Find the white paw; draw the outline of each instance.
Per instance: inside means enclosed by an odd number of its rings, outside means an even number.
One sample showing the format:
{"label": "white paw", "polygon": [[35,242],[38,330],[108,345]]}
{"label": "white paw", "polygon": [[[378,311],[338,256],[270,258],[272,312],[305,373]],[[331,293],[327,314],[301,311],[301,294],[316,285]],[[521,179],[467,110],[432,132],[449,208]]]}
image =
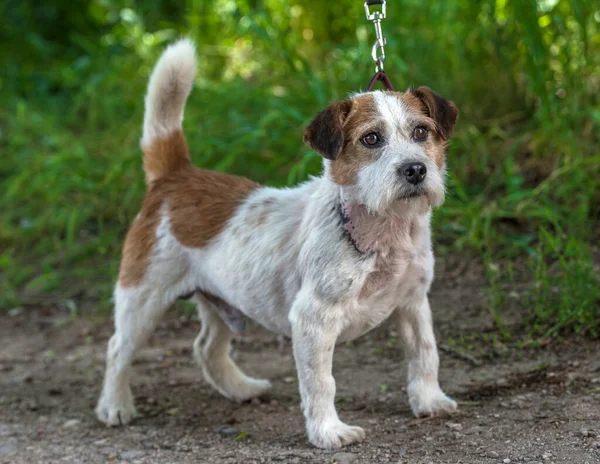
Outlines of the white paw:
{"label": "white paw", "polygon": [[337,419],[323,422],[319,424],[308,424],[307,427],[309,441],[317,447],[331,450],[340,448],[343,446],[362,441],[365,437],[365,432],[361,427],[348,425]]}
{"label": "white paw", "polygon": [[227,398],[236,401],[245,401],[262,395],[273,387],[267,379],[257,379],[246,375],[237,367],[229,357],[218,359],[206,359],[202,355],[197,353],[196,357],[202,369],[205,380],[220,393]]}
{"label": "white paw", "polygon": [[413,414],[417,417],[422,417],[442,415],[450,415],[457,410],[457,403],[446,395],[437,385],[433,386],[423,386],[422,384],[408,386],[409,401]]}
{"label": "white paw", "polygon": [[100,399],[95,410],[97,418],[102,422],[109,426],[120,426],[125,425],[132,421],[138,415],[130,395],[128,399],[120,402],[112,400],[103,395]]}
{"label": "white paw", "polygon": [[271,382],[265,379],[257,379],[249,377],[246,377],[243,382],[238,383],[234,386],[230,386],[226,395],[230,398],[237,401],[245,401],[256,397],[260,397],[273,387],[272,386]]}

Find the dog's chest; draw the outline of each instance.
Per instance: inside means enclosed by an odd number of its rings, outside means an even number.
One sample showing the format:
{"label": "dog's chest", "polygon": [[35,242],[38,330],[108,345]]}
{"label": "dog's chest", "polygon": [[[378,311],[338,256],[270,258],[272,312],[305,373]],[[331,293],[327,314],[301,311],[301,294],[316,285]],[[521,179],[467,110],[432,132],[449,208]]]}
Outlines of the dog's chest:
{"label": "dog's chest", "polygon": [[416,250],[396,250],[387,255],[376,257],[372,271],[366,273],[363,284],[358,297],[359,301],[369,300],[380,293],[393,295],[400,298],[412,295],[424,288],[426,292],[433,277],[433,265],[431,256],[427,249],[420,249]]}
{"label": "dog's chest", "polygon": [[433,264],[427,253],[408,256],[404,255],[395,257],[388,256],[377,259],[371,271],[365,274],[363,281],[353,305],[353,310],[347,313],[346,326],[340,337],[340,341],[351,340],[362,335],[382,323],[396,308],[420,304],[426,293],[432,280],[433,270]]}
{"label": "dog's chest", "polygon": [[399,249],[385,255],[375,256],[372,264],[364,274],[359,285],[353,311],[346,328],[342,333],[341,340],[347,340],[355,338],[367,332],[377,326],[384,320],[397,308],[420,304],[430,286],[433,276],[433,255],[427,247]]}

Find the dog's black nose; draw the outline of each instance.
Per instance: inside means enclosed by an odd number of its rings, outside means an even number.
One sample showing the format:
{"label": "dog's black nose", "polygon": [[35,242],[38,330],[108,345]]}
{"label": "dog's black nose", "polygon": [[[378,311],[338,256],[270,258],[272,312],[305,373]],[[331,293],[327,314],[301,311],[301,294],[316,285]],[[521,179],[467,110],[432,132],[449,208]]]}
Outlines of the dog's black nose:
{"label": "dog's black nose", "polygon": [[422,182],[425,178],[427,173],[427,169],[424,163],[418,162],[413,162],[402,165],[399,170],[399,173],[407,179],[412,184],[416,185]]}

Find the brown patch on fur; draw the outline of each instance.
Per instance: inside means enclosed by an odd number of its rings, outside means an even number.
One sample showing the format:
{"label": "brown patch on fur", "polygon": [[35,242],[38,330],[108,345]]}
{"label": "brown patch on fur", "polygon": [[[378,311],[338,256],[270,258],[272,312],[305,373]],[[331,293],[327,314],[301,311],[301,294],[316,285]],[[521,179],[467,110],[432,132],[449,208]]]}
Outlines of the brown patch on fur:
{"label": "brown patch on fur", "polygon": [[122,251],[118,282],[123,287],[130,287],[139,284],[142,280],[148,265],[149,257],[152,253],[154,245],[156,230],[160,220],[160,202],[157,204],[154,198],[150,198],[147,196],[144,201],[142,209],[130,228],[127,234],[125,242]]}
{"label": "brown patch on fur", "polygon": [[221,232],[226,222],[231,218],[239,204],[243,202],[251,192],[258,188],[259,184],[246,178],[192,167],[190,170],[182,171],[170,176],[165,177],[156,181],[155,193],[165,199],[168,205],[171,228],[176,239],[183,245],[187,247],[198,248],[205,246],[210,240]]}
{"label": "brown patch on fur", "polygon": [[399,98],[416,112],[429,118],[435,122],[435,129],[427,141],[427,154],[436,164],[441,170],[445,161],[445,151],[446,143],[452,134],[458,118],[458,110],[454,104],[439,94],[424,86],[422,86],[417,89],[411,89],[403,94],[399,94]]}
{"label": "brown patch on fur", "polygon": [[412,110],[416,113],[422,115],[427,116],[426,109],[421,100],[417,96],[412,93],[406,92],[407,93],[398,92],[394,92],[398,99],[399,99]]}
{"label": "brown patch on fur", "polygon": [[435,143],[431,148],[426,151],[427,155],[435,162],[439,169],[443,168],[445,161],[445,144]]}
{"label": "brown patch on fur", "polygon": [[[446,143],[436,131],[430,131],[428,140],[424,142],[427,156],[433,160],[440,169],[443,168],[445,161],[445,151]],[[429,115],[426,107],[422,100],[413,93],[409,92],[404,93],[396,93],[398,98],[412,110],[415,114],[426,117],[431,119]]]}
{"label": "brown patch on fur", "polygon": [[221,232],[225,224],[231,217],[240,203],[260,185],[246,178],[205,170],[190,166],[189,169],[176,171],[155,179],[150,186],[139,215],[129,231],[124,245],[119,278],[120,285],[127,287],[137,285],[144,277],[154,245],[156,232],[160,220],[162,204],[168,205],[168,214],[172,231],[176,239],[184,246],[198,248],[205,246],[210,240]]}
{"label": "brown patch on fur", "polygon": [[177,129],[165,137],[152,140],[149,144],[141,146],[144,153],[143,164],[146,175],[146,182],[149,184],[155,180],[169,173],[177,171],[191,166],[191,162],[185,137],[181,129]]}
{"label": "brown patch on fur", "polygon": [[344,146],[340,156],[332,163],[331,174],[334,182],[340,185],[350,185],[355,183],[357,174],[362,167],[373,162],[374,151],[362,145],[358,140],[372,127],[372,123],[377,116],[377,112],[374,99],[371,95],[363,95],[352,100],[353,104],[343,125],[343,129],[346,135],[344,141]]}
{"label": "brown patch on fur", "polygon": [[434,120],[436,124],[438,134],[444,141],[448,140],[452,134],[457,121],[459,112],[454,103],[448,100],[441,95],[425,86],[422,86],[416,89],[411,89],[407,92],[415,96],[420,99],[426,110],[427,116]]}

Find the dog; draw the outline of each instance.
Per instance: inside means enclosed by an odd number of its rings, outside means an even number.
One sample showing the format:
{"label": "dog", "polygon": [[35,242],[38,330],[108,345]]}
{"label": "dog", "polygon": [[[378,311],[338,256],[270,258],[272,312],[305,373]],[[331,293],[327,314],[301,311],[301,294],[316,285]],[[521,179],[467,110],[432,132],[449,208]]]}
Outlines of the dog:
{"label": "dog", "polygon": [[206,380],[225,397],[241,402],[262,395],[272,386],[268,380],[252,378],[241,371],[229,355],[232,338],[250,318],[269,330],[291,337],[308,440],[318,448],[335,449],[364,439],[364,429],[342,423],[335,409],[335,381],[332,375],[332,362],[335,344],[357,338],[393,315],[408,363],[408,399],[414,415],[424,416],[455,412],[458,404],[443,393],[438,382],[439,360],[427,295],[433,278],[434,261],[430,229],[432,209],[441,205],[445,194],[445,148],[459,115],[454,104],[425,86],[401,92],[377,91],[356,94],[331,104],[314,118],[305,130],[304,142],[323,157],[323,174],[293,188],[279,189],[262,186],[245,178],[193,167],[182,128],[184,105],[192,87],[197,65],[194,43],[185,38],[167,48],[155,66],[148,84],[141,144],[147,191],[143,204],[126,237],[115,293],[115,332],[108,343],[103,390],[95,411],[99,420],[111,426],[128,424],[136,415],[129,379],[133,355],[148,339],[162,315],[176,299],[189,294],[195,300],[202,326],[192,348]]}

